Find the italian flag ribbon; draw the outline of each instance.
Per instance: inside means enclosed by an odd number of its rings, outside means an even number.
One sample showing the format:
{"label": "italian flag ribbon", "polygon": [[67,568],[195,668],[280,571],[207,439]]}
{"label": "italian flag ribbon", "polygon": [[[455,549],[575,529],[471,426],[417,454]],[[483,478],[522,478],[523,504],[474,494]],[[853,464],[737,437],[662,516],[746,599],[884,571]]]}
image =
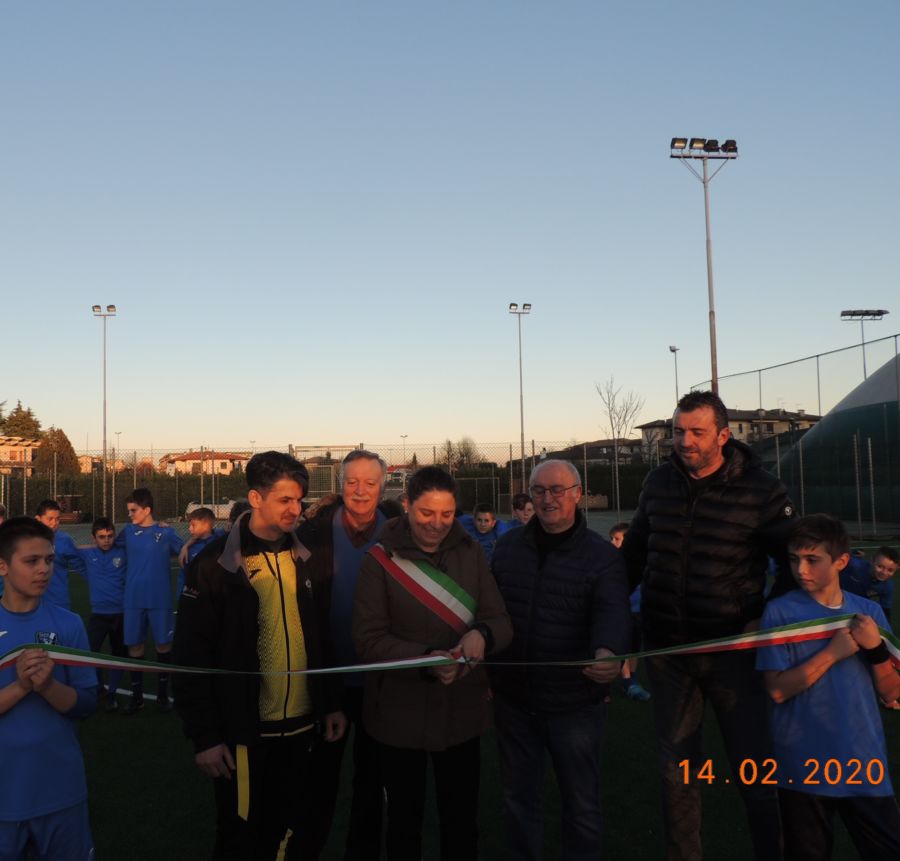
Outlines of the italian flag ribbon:
{"label": "italian flag ribbon", "polygon": [[449,576],[424,560],[410,560],[397,556],[389,556],[381,544],[377,544],[368,551],[387,573],[413,597],[445,622],[459,634],[463,634],[472,624],[476,607],[476,600]]}
{"label": "italian flag ribbon", "polygon": [[[683,645],[598,659],[592,658],[574,661],[517,662],[485,661],[480,665],[497,666],[549,666],[572,667],[585,666],[602,661],[621,661],[634,657],[669,655],[703,654],[750,649],[759,647],[831,638],[837,630],[848,626],[854,615],[848,614],[795,623],[775,628]],[[18,647],[0,656],[0,670],[12,666],[25,649],[41,648],[49,652],[56,663],[69,666],[176,673],[226,675],[230,674],[265,675],[260,672],[182,666],[149,661],[139,661],[55,645],[31,644]],[[464,662],[463,658],[457,659],[428,655],[404,659],[346,666],[278,672],[272,675],[324,675],[432,667]],[[879,628],[894,667],[900,671],[900,640],[890,631]]]}

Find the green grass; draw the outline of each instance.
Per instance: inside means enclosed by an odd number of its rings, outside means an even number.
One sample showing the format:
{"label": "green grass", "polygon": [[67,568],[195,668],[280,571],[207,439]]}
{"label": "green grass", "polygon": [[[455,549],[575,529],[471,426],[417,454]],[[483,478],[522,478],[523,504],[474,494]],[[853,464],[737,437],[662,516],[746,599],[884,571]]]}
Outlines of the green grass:
{"label": "green grass", "polygon": [[[190,861],[208,856],[213,837],[213,811],[211,783],[194,766],[192,748],[183,736],[176,715],[159,713],[150,701],[142,712],[129,718],[119,713],[99,713],[82,724],[81,737],[87,767],[91,815],[98,859]],[[603,762],[606,858],[659,859],[663,851],[651,703],[633,703],[616,691],[610,704]],[[739,861],[751,858],[745,817],[734,785],[702,786],[704,845],[706,858]],[[505,854],[496,750],[492,733],[483,738],[480,806],[481,856],[501,859]],[[545,858],[557,858],[560,833],[558,796],[549,765],[545,806]],[[341,859],[349,802],[349,769],[351,756],[347,755],[335,826],[323,859]],[[892,777],[896,786],[900,773],[900,712],[884,712]],[[717,774],[728,775],[726,762],[714,720],[706,721],[706,755],[713,760]],[[438,859],[438,827],[432,797],[426,815],[424,859]],[[87,590],[80,577],[70,577],[74,609],[87,614]],[[840,825],[835,860],[856,857]],[[147,691],[155,690],[155,677],[147,674]],[[152,646],[148,646],[147,657],[154,657]]]}

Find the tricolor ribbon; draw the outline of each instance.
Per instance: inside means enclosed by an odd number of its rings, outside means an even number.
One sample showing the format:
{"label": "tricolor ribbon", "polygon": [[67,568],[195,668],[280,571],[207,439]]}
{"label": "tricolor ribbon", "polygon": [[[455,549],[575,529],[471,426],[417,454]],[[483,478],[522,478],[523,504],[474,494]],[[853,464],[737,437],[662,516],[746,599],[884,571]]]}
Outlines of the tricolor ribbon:
{"label": "tricolor ribbon", "polygon": [[[694,643],[640,652],[570,661],[534,661],[522,662],[482,661],[481,666],[548,666],[571,667],[587,666],[602,661],[620,661],[651,656],[703,654],[751,649],[757,647],[831,638],[837,630],[847,627],[854,616],[849,614],[789,624],[779,627]],[[139,661],[55,645],[35,644],[16,648],[0,656],[0,670],[12,665],[26,649],[41,648],[53,655],[54,661],[62,665],[125,670],[166,672],[171,673],[264,675],[260,672],[182,666],[151,661]],[[449,658],[437,655],[426,655],[404,659],[326,668],[285,671],[273,674],[290,675],[322,675],[424,668],[465,662],[464,658]],[[900,671],[900,641],[892,632],[878,628],[894,666]]]}

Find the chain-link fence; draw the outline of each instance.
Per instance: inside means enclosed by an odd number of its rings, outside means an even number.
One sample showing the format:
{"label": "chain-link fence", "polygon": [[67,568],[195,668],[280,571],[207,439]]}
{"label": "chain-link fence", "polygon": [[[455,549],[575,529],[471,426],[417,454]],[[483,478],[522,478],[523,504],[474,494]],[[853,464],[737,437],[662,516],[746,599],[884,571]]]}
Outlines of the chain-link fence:
{"label": "chain-link fence", "polygon": [[[83,522],[105,512],[123,521],[126,497],[135,487],[146,487],[153,493],[157,517],[176,520],[183,517],[189,503],[209,504],[246,496],[245,468],[254,450],[203,448],[187,448],[164,453],[150,450],[108,450],[104,472],[102,451],[84,451],[77,454],[78,468],[65,468],[53,458],[52,465],[39,467],[29,461],[0,465],[0,500],[12,514],[32,513],[41,500],[54,497],[62,504],[64,522]],[[304,445],[274,445],[264,447],[290,453],[305,464],[310,474],[309,499],[316,499],[339,490],[339,464],[349,451],[362,447],[379,453],[389,465],[386,496],[395,498],[403,491],[407,478],[420,466],[435,464],[448,468],[458,481],[460,507],[468,511],[481,502],[491,503],[502,515],[509,515],[512,495],[527,488],[527,476],[536,464],[548,457],[560,457],[574,462],[585,482],[586,500],[593,508],[616,507],[613,447],[574,441],[528,441],[524,459],[519,444],[477,444],[465,438],[457,442],[433,443]],[[619,456],[620,508],[632,508],[636,504],[641,482],[649,468],[637,444]]]}
{"label": "chain-link fence", "polygon": [[[822,417],[850,392],[879,369],[900,356],[900,333],[861,344],[809,356],[783,363],[719,377],[719,394],[729,409],[767,409],[780,408],[790,411],[801,409]],[[704,390],[710,388],[710,380],[692,385],[691,390]],[[900,398],[900,375],[896,375],[894,398]]]}

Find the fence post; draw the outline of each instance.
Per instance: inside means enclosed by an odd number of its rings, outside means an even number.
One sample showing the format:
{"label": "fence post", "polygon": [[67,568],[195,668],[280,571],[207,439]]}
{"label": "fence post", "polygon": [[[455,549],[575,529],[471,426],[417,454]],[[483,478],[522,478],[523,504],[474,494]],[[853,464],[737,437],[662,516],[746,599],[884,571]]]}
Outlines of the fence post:
{"label": "fence post", "polygon": [[779,438],[777,433],[774,438],[775,444],[775,454],[776,470],[776,474],[779,479],[781,478],[780,461],[780,447]]}
{"label": "fence post", "polygon": [[800,504],[800,510],[801,516],[805,516],[805,497],[804,474],[803,451],[803,437],[798,441],[799,469]]}
{"label": "fence post", "polygon": [[854,432],[853,439],[853,454],[856,494],[858,530],[858,537],[862,538],[861,492],[859,455],[858,434]]}
{"label": "fence post", "polygon": [[874,472],[872,450],[872,442],[871,437],[867,437],[867,442],[869,469],[869,476],[871,503],[872,531],[873,538],[877,535],[876,520],[875,493]]}

